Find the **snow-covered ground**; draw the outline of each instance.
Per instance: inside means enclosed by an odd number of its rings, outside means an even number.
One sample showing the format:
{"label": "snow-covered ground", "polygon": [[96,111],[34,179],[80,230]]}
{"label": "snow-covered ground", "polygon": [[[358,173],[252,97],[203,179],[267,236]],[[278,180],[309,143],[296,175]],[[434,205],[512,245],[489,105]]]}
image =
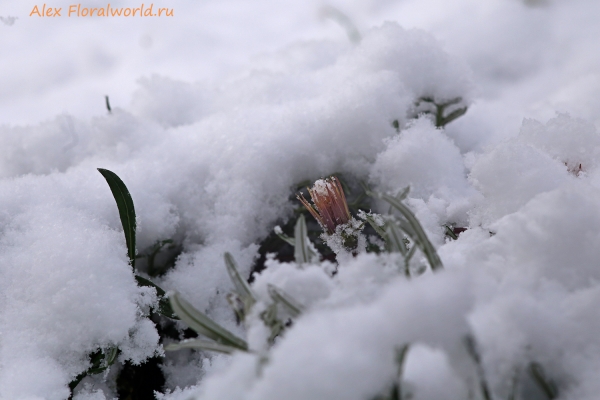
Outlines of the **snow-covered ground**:
{"label": "snow-covered ground", "polygon": [[[62,0],[46,6],[63,8],[61,18],[29,16],[36,3],[0,3],[0,382],[0,399],[68,399],[70,382],[90,366],[89,355],[99,349],[120,348],[118,360],[108,372],[86,377],[75,391],[76,400],[116,399],[116,378],[123,362],[142,363],[149,357],[165,355],[156,326],[147,316],[157,297],[153,289],[138,286],[132,273],[115,201],[98,167],[116,172],[131,191],[138,219],[138,253],[146,253],[158,240],[173,239],[181,251],[173,269],[153,280],[165,289],[178,291],[186,300],[247,342],[254,353],[237,352],[230,356],[188,351],[168,352],[162,366],[166,382],[159,399],[374,399],[387,394],[398,374],[397,350],[409,344],[400,386],[415,399],[486,399],[480,383],[484,378],[493,400],[555,398],[538,381],[553,382],[561,399],[595,400],[600,392],[600,169],[600,3],[595,0],[368,0],[353,2],[234,0],[153,3],[173,10],[173,18],[67,17],[70,3]],[[339,173],[392,195],[411,184],[406,204],[415,213],[444,264],[443,271],[405,278],[393,254],[362,253],[354,257],[339,255],[336,275],[331,260],[298,265],[270,259],[252,285],[258,300],[244,327],[237,324],[225,296],[233,289],[222,255],[229,251],[247,276],[257,256],[259,244],[275,227],[293,216],[295,185]],[[270,348],[260,312],[270,305],[269,284],[277,285],[303,305],[304,311]],[[427,117],[418,118],[415,101],[425,96],[441,102],[459,98],[468,113],[438,130]],[[468,228],[454,241],[445,236],[444,224]],[[480,364],[464,342],[467,337],[475,341]],[[388,214],[388,204],[374,200],[373,211]],[[111,7],[140,7],[141,3],[121,0]],[[85,7],[106,7],[108,3],[92,0]],[[104,95],[109,96],[113,112],[106,111]]]}

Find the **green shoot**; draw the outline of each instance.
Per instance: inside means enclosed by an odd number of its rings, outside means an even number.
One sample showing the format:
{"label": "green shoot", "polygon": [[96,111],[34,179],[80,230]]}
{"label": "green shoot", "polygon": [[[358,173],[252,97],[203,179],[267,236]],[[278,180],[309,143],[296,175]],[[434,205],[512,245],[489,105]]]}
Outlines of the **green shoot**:
{"label": "green shoot", "polygon": [[476,366],[478,375],[481,394],[484,400],[492,400],[491,393],[485,376],[480,354],[475,339],[472,335],[466,335],[463,342],[467,351],[467,352],[474,362]]}
{"label": "green shoot", "polygon": [[400,212],[402,218],[398,222],[400,229],[405,232],[421,250],[427,259],[433,271],[435,271],[443,269],[443,265],[433,245],[429,240],[417,218],[407,206],[402,203],[401,199],[406,197],[408,191],[406,188],[399,197],[395,197],[384,194],[368,191],[369,195],[382,199],[389,203],[395,209]]}
{"label": "green shoot", "polygon": [[311,251],[309,245],[307,233],[307,228],[305,219],[304,215],[300,215],[296,223],[295,227],[294,254],[295,260],[298,264],[309,263],[311,258]]}
{"label": "green shoot", "polygon": [[268,284],[268,293],[275,303],[281,304],[288,312],[292,317],[298,317],[304,310],[303,306],[299,303],[283,290],[271,284]]}
{"label": "green shoot", "polygon": [[117,205],[121,221],[125,236],[128,254],[132,268],[135,268],[136,240],[136,218],[134,206],[132,198],[127,188],[121,179],[113,172],[99,167],[98,170],[106,180],[109,186]]}
{"label": "green shoot", "polygon": [[167,351],[174,351],[183,349],[187,348],[208,351],[216,352],[226,354],[231,354],[234,352],[239,350],[238,348],[226,345],[221,344],[214,341],[202,339],[191,339],[189,340],[185,340],[178,343],[172,343],[166,346],[165,349]]}
{"label": "green shoot", "polygon": [[238,294],[244,303],[248,310],[252,305],[256,303],[256,298],[249,285],[239,272],[239,269],[232,255],[227,251],[224,256],[226,267],[231,280],[234,285]]}
{"label": "green shoot", "polygon": [[434,116],[435,127],[442,128],[449,123],[462,116],[467,112],[467,107],[460,107],[449,113],[446,113],[447,109],[450,107],[461,103],[463,99],[460,97],[455,98],[442,103],[439,103],[432,97],[425,96],[420,98],[415,102],[415,106],[419,107],[423,103],[428,103],[433,107],[433,111],[429,110],[422,112],[425,114],[430,114]]}
{"label": "green shoot", "polygon": [[220,344],[244,351],[248,351],[248,345],[243,339],[239,338],[218,324],[201,312],[196,309],[188,302],[181,297],[179,293],[173,292],[169,297],[172,307],[176,314],[194,330],[199,334],[203,335],[211,339]]}
{"label": "green shoot", "polygon": [[532,362],[529,366],[529,372],[533,379],[546,396],[550,400],[554,399],[558,397],[558,390],[556,384],[552,380],[547,377],[545,372],[543,368],[540,364],[536,362]]}

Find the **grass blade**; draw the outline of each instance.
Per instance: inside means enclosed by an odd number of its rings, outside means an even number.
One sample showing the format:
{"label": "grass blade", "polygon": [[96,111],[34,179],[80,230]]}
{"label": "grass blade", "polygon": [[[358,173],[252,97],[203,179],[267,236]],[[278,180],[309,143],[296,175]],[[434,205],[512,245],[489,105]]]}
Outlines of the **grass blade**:
{"label": "grass blade", "polygon": [[112,347],[105,351],[105,362],[106,366],[110,366],[113,365],[116,360],[119,351],[118,347]]}
{"label": "grass blade", "polygon": [[467,351],[467,352],[474,362],[476,366],[479,380],[479,384],[482,396],[484,400],[492,400],[491,394],[485,375],[480,354],[477,347],[477,344],[474,337],[470,335],[465,335],[463,342]]}
{"label": "grass blade", "polygon": [[297,317],[304,311],[304,307],[300,304],[293,298],[283,290],[271,284],[267,284],[268,292],[270,296],[275,302],[283,305],[292,317]]}
{"label": "grass blade", "polygon": [[[368,213],[364,212],[361,210],[359,210],[359,218],[360,218],[368,222],[371,226],[376,232],[379,235],[384,239],[386,238],[385,227],[385,225],[382,220],[381,222],[377,221],[372,213]],[[381,220],[381,216],[377,217]],[[382,223],[382,225],[379,224]]]}
{"label": "grass blade", "polygon": [[276,226],[274,230],[275,234],[281,239],[293,246],[295,246],[295,242],[294,238],[289,237],[288,235],[284,234],[281,228],[282,227]]}
{"label": "grass blade", "polygon": [[301,214],[297,220],[295,227],[294,250],[294,255],[296,263],[301,264],[310,262],[310,249],[308,244],[307,229],[306,223],[304,215]]}
{"label": "grass blade", "polygon": [[402,233],[396,224],[391,221],[386,225],[385,236],[386,242],[389,252],[399,252],[406,257],[408,250],[404,242]]}
{"label": "grass blade", "polygon": [[190,339],[192,340],[187,340],[177,343],[172,343],[166,346],[165,349],[167,351],[174,351],[188,348],[221,353],[227,354],[231,354],[234,352],[239,350],[238,348],[221,344],[216,342],[203,339]]}
{"label": "grass blade", "polygon": [[220,344],[233,347],[245,351],[249,350],[247,343],[216,323],[211,319],[196,309],[176,292],[173,292],[169,297],[172,307],[176,314],[194,330],[198,333],[216,341]]}
{"label": "grass blade", "polygon": [[543,368],[540,364],[536,362],[532,362],[529,366],[529,371],[534,380],[547,397],[547,398],[551,400],[558,397],[558,390],[555,384],[552,380],[548,379]]}
{"label": "grass blade", "polygon": [[454,232],[450,226],[446,225],[444,225],[445,229],[445,232],[446,236],[450,237],[451,239],[456,240],[458,239],[458,237]]}
{"label": "grass blade", "polygon": [[403,201],[408,195],[410,191],[410,186],[407,186],[398,193],[395,197],[398,201]]}
{"label": "grass blade", "polygon": [[517,395],[519,388],[519,380],[520,372],[519,368],[516,368],[514,372],[513,377],[511,384],[511,389],[508,397],[507,400],[517,400]]}
{"label": "grass blade", "polygon": [[158,313],[169,318],[174,319],[179,319],[177,315],[174,312],[164,290],[157,285],[151,281],[138,275],[135,275],[135,278],[139,286],[146,286],[155,288],[159,301]]}
{"label": "grass blade", "polygon": [[416,217],[409,208],[396,198],[383,194],[377,194],[378,197],[388,202],[393,207],[398,210],[404,219],[407,226],[403,227],[404,231],[411,236],[416,245],[420,247],[428,261],[433,271],[443,269],[443,265],[433,245],[429,240],[422,227]]}
{"label": "grass blade", "polygon": [[[300,215],[296,223],[295,228],[295,237],[291,237],[283,233],[283,232],[279,226],[276,226],[274,230],[275,233],[278,237],[294,247],[295,255],[295,260],[300,264],[297,259],[303,258],[296,252],[300,252],[307,255],[305,262],[309,262],[317,255],[315,251],[311,248],[307,233],[306,223],[304,215]],[[297,231],[300,229],[304,231],[304,236],[299,236]],[[299,225],[301,219],[304,225],[303,230]],[[297,245],[299,241],[301,245],[299,251]]]}
{"label": "grass blade", "polygon": [[241,275],[238,268],[236,263],[232,255],[227,251],[224,256],[225,262],[227,269],[229,275],[239,295],[242,299],[248,308],[255,303],[256,303],[256,299],[249,285],[245,279]]}
{"label": "grass blade", "polygon": [[245,320],[246,314],[246,306],[241,298],[238,294],[234,292],[227,293],[226,299],[230,306],[234,312],[236,319],[236,323],[239,324]]}
{"label": "grass blade", "polygon": [[404,400],[404,394],[402,388],[402,384],[404,371],[404,367],[406,362],[406,357],[408,353],[409,347],[410,346],[408,343],[403,345],[400,349],[396,349],[396,363],[398,367],[398,376],[396,398],[398,400]]}
{"label": "grass blade", "polygon": [[107,182],[115,200],[118,208],[120,218],[125,236],[127,248],[131,266],[135,269],[136,237],[136,219],[134,206],[132,198],[126,186],[120,178],[113,172],[99,167],[98,170],[103,176]]}

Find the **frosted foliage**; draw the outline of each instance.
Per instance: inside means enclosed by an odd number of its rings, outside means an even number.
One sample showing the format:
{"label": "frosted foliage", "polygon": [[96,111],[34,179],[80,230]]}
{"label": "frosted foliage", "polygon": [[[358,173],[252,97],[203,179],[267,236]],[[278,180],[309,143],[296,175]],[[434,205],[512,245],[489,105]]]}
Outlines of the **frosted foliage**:
{"label": "frosted foliage", "polygon": [[[406,30],[390,23],[367,32],[364,43],[356,47],[324,40],[290,47],[256,62],[253,69],[218,83],[193,85],[155,76],[143,79],[133,107],[137,116],[116,107],[109,116],[95,118],[88,122],[64,115],[32,127],[1,126],[0,176],[15,178],[1,181],[0,212],[2,279],[0,363],[11,367],[0,371],[0,397],[43,396],[51,400],[68,397],[67,383],[88,367],[88,354],[100,348],[117,345],[121,350],[119,362],[142,363],[149,356],[161,353],[154,325],[142,316],[156,300],[150,291],[138,288],[129,267],[118,214],[108,186],[94,168],[101,167],[115,171],[127,185],[133,197],[139,221],[138,252],[142,253],[159,240],[174,238],[184,247],[174,269],[158,282],[167,289],[178,289],[191,303],[240,335],[224,296],[232,287],[223,264],[223,252],[231,252],[247,276],[257,251],[256,241],[265,236],[277,219],[290,215],[289,188],[293,183],[339,171],[366,176],[368,163],[384,148],[383,140],[395,133],[390,121],[404,118],[418,88],[409,89],[418,71],[427,66],[435,87],[467,95],[470,90],[465,66],[445,55],[435,40],[426,34]],[[34,386],[26,378],[31,370],[45,371]],[[424,57],[407,57],[414,50]]]}
{"label": "frosted foliage", "polygon": [[[491,227],[497,231],[495,236],[474,229],[457,241],[449,242],[439,250],[449,271],[408,281],[394,276],[394,263],[382,256],[364,255],[342,262],[329,290],[313,296],[318,299],[271,350],[267,364],[259,368],[259,359],[246,355],[233,356],[231,367],[209,376],[196,390],[196,399],[247,399],[372,398],[391,382],[396,367],[393,362],[394,349],[412,342],[406,361],[404,387],[418,399],[463,398],[478,385],[475,367],[462,344],[464,335],[470,332],[477,337],[486,377],[492,391],[503,397],[508,396],[515,370],[523,370],[532,361],[542,363],[548,376],[555,377],[565,397],[593,399],[596,379],[586,372],[596,366],[599,346],[597,319],[586,321],[600,298],[599,272],[595,262],[599,255],[592,243],[600,240],[596,227],[600,222],[600,213],[595,205],[600,199],[600,192],[580,184],[571,184],[568,188],[552,190],[536,196],[517,212],[500,219]],[[269,282],[295,289],[294,296],[307,296],[310,280],[329,279],[325,274],[318,275],[314,266],[304,270],[294,269],[294,264],[278,264],[272,260],[267,271],[256,278],[256,293],[264,293],[264,285]],[[523,375],[519,389],[526,398],[544,398],[527,375]],[[231,388],[232,380],[240,385]]]}
{"label": "frosted foliage", "polygon": [[[558,388],[560,400],[597,400],[600,389],[599,246],[600,205],[599,68],[600,3],[594,0],[455,0],[423,0],[348,2],[339,8],[356,25],[362,40],[350,44],[338,20],[315,21],[322,2],[315,0],[286,4],[260,0],[253,2],[179,2],[176,30],[151,23],[123,28],[143,34],[144,57],[114,28],[98,36],[94,19],[53,27],[22,15],[9,26],[7,13],[24,13],[3,3],[0,44],[11,62],[0,63],[0,314],[0,400],[106,400],[118,397],[116,381],[124,363],[143,364],[151,356],[161,357],[166,384],[156,396],[160,400],[372,399],[388,393],[397,376],[396,351],[410,343],[402,385],[413,400],[466,399],[480,394],[478,372],[464,345],[466,334],[474,337],[493,399],[508,399],[515,371],[522,371],[517,400],[546,400],[526,372],[531,362],[539,363]],[[343,254],[327,259],[298,264],[267,255],[266,269],[254,275],[252,287],[258,301],[239,325],[225,297],[233,289],[222,254],[231,252],[244,278],[250,275],[265,237],[296,215],[290,196],[300,182],[324,179],[334,174],[355,187],[362,181],[375,190],[395,195],[408,185],[413,189],[404,203],[414,212],[445,266],[438,274],[427,270],[406,280],[401,253]],[[97,167],[111,169],[126,182],[135,203],[138,224],[137,253],[143,257],[158,240],[174,239],[174,267],[152,279],[166,290],[175,290],[202,312],[247,342],[253,352],[225,355],[189,350],[164,354],[162,346],[177,339],[160,336],[148,313],[158,304],[154,289],[137,287],[114,200]],[[426,95],[439,102],[460,98],[469,111],[439,130],[426,118],[414,118],[416,100]],[[117,346],[121,352],[108,373],[86,377],[72,394],[68,383],[90,367],[89,354]],[[283,330],[270,344],[271,327],[261,312],[274,309],[271,284],[302,305],[299,317],[279,302],[275,313]],[[363,199],[373,211],[387,213],[389,204]],[[455,240],[448,236],[446,226],[466,228]],[[103,94],[111,94],[112,113],[106,113]],[[365,249],[368,232],[359,237],[359,250]],[[138,83],[130,107],[124,100]],[[84,39],[85,52],[70,46]],[[417,250],[412,267],[424,260]],[[186,328],[185,322],[175,322],[174,330]]]}
{"label": "frosted foliage", "polygon": [[[405,280],[389,280],[387,285],[380,280],[378,295],[351,301],[339,301],[346,296],[344,292],[361,291],[365,281],[348,281],[343,285],[338,284],[321,308],[298,320],[282,341],[275,346],[270,353],[268,362],[262,370],[261,379],[248,381],[247,373],[255,369],[257,360],[251,363],[246,355],[235,356],[230,369],[206,380],[200,389],[198,398],[205,399],[227,398],[236,399],[287,399],[332,398],[362,399],[375,395],[391,381],[396,368],[393,361],[394,348],[417,339],[435,347],[439,347],[452,356],[461,354],[459,336],[469,328],[463,316],[469,303],[469,296],[465,296],[466,280],[449,274],[442,277],[425,277],[415,285],[409,285]],[[373,262],[373,257],[359,257],[343,267],[350,270],[379,269]],[[242,387],[233,392],[228,383],[234,378]],[[461,385],[454,385],[455,396],[464,394]],[[398,307],[398,304],[413,304],[419,307]],[[419,327],[409,322],[419,319]],[[445,367],[442,360],[440,367]]]}

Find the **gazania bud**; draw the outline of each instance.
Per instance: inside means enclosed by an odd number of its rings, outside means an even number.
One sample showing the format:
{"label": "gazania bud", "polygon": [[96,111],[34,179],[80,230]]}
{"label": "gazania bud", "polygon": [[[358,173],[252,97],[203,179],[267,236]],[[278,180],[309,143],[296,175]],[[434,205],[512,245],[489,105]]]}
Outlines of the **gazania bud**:
{"label": "gazania bud", "polygon": [[337,226],[347,224],[351,218],[342,186],[337,178],[332,176],[331,178],[317,180],[312,189],[308,188],[309,193],[315,206],[314,207],[301,195],[296,196],[319,223],[326,232],[330,235],[334,234]]}

